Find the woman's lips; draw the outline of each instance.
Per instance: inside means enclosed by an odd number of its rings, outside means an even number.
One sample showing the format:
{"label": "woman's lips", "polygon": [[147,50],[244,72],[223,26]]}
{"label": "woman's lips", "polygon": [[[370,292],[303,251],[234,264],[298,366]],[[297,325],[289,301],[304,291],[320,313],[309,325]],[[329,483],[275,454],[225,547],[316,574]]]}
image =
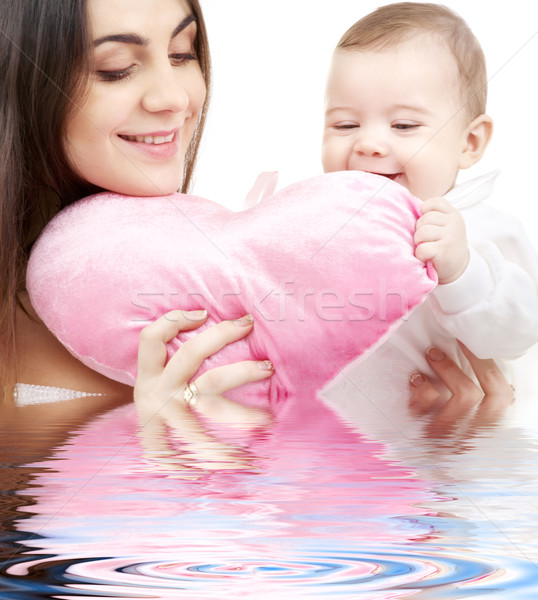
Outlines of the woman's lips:
{"label": "woman's lips", "polygon": [[149,156],[156,158],[167,158],[175,155],[179,148],[179,135],[178,130],[171,132],[156,132],[149,134],[119,134],[118,136],[123,142],[127,143],[131,147]]}

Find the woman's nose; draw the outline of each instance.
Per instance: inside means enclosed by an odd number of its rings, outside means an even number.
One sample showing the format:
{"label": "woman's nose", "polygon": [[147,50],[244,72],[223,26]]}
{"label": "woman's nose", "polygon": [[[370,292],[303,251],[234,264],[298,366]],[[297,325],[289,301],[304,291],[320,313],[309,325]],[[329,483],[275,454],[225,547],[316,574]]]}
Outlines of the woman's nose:
{"label": "woman's nose", "polygon": [[188,78],[182,77],[181,70],[169,64],[168,68],[163,68],[156,70],[148,80],[147,85],[142,102],[145,109],[150,112],[159,112],[163,111],[178,112],[182,112],[186,110],[189,104],[188,83]]}

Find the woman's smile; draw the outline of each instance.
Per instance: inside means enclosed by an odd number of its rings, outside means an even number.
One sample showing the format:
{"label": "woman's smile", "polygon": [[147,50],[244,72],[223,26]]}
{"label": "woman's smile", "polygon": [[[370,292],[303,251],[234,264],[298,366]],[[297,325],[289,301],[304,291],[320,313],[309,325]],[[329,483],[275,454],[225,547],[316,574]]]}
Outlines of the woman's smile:
{"label": "woman's smile", "polygon": [[80,107],[73,111],[67,125],[66,152],[73,167],[83,179],[100,188],[136,196],[165,195],[178,191],[183,181],[185,158],[194,135],[206,97],[206,86],[196,52],[197,24],[187,0],[89,0],[88,7],[93,42],[92,67],[89,89]]}
{"label": "woman's smile", "polygon": [[170,134],[159,134],[127,135],[120,135],[121,138],[132,142],[143,142],[147,144],[160,144],[172,142],[175,134],[174,132]]}
{"label": "woman's smile", "polygon": [[180,129],[176,129],[171,132],[160,132],[130,135],[118,135],[121,143],[126,143],[129,148],[141,153],[150,158],[157,159],[168,159],[174,157],[179,153],[181,146],[181,136]]}

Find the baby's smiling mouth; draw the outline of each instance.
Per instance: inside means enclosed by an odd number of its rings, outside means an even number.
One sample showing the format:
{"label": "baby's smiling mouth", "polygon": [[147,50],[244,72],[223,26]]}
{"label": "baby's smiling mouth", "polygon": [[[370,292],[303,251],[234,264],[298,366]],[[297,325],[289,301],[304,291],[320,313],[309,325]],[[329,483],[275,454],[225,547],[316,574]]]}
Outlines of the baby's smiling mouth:
{"label": "baby's smiling mouth", "polygon": [[382,176],[389,179],[393,180],[393,181],[397,179],[402,174],[401,172],[393,173],[385,173],[371,172],[372,174]]}

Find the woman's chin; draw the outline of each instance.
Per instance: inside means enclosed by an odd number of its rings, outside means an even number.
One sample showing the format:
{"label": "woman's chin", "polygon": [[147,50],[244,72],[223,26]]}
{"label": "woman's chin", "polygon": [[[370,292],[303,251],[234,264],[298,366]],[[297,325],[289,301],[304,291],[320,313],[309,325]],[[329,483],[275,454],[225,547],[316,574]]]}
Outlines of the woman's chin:
{"label": "woman's chin", "polygon": [[148,180],[140,183],[130,182],[129,184],[116,186],[110,186],[108,189],[112,192],[125,195],[140,197],[167,196],[180,190],[182,183],[181,177],[170,181]]}

